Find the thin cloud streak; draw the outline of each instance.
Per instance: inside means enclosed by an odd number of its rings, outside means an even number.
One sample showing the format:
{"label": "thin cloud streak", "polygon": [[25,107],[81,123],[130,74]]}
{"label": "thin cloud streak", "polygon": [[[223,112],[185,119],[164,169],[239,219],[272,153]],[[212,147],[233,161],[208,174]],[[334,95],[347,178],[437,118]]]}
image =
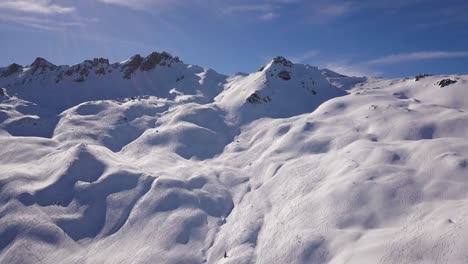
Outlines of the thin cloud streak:
{"label": "thin cloud streak", "polygon": [[71,13],[75,11],[74,7],[60,5],[51,3],[51,1],[47,0],[17,0],[13,1],[9,0],[0,0],[0,9],[5,9],[20,12],[27,13],[48,15],[55,14],[64,14]]}
{"label": "thin cloud streak", "polygon": [[424,60],[443,59],[464,58],[468,57],[468,52],[457,52],[435,51],[419,51],[421,52],[404,53],[386,56],[369,61],[367,64],[375,64],[373,65],[382,64],[380,65],[387,64],[396,64],[406,62],[419,61]]}
{"label": "thin cloud streak", "polygon": [[78,20],[60,20],[54,17],[38,17],[22,15],[18,15],[0,14],[0,20],[5,22],[14,24],[39,30],[50,31],[62,31],[71,28],[83,27],[89,23],[95,23],[99,21],[97,18],[81,18]]}
{"label": "thin cloud streak", "polygon": [[382,75],[383,73],[379,71],[371,69],[366,66],[358,64],[352,64],[345,62],[333,62],[329,63],[325,63],[324,68],[334,71],[340,74],[343,74],[349,76],[359,76],[374,77]]}
{"label": "thin cloud streak", "polygon": [[305,63],[309,62],[309,60],[313,58],[318,56],[321,53],[317,50],[309,50],[303,53],[298,56],[289,56],[290,59],[295,62],[300,63]]}
{"label": "thin cloud streak", "polygon": [[127,7],[133,9],[137,10],[148,11],[147,9],[152,8],[166,8],[173,7],[181,3],[181,2],[185,2],[188,4],[191,2],[184,0],[170,0],[172,1],[164,0],[96,0],[99,2]]}

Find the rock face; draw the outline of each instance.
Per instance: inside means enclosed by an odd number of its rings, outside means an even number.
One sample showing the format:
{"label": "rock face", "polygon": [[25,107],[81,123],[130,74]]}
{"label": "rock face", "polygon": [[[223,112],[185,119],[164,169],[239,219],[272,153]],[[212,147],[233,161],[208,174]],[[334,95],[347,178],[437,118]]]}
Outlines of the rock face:
{"label": "rock face", "polygon": [[141,71],[148,71],[156,67],[157,65],[166,66],[166,65],[170,67],[172,63],[176,63],[181,62],[179,58],[178,57],[174,57],[168,53],[166,52],[159,53],[157,52],[153,52],[145,58],[140,67]]}
{"label": "rock face", "polygon": [[95,67],[99,65],[109,65],[109,60],[104,58],[95,58],[92,60],[85,60],[85,63],[89,64],[94,67]]}
{"label": "rock face", "polygon": [[442,88],[448,86],[452,84],[458,83],[457,82],[456,80],[448,79],[444,79],[436,83]]}
{"label": "rock face", "polygon": [[268,96],[261,96],[259,92],[255,92],[249,96],[246,100],[248,103],[255,104],[266,103],[271,102],[271,98]]}
{"label": "rock face", "polygon": [[6,70],[0,73],[0,77],[7,77],[17,72],[18,72],[24,68],[21,65],[14,63],[10,65],[6,68]]}
{"label": "rock face", "polygon": [[276,56],[278,57],[273,58],[273,64],[278,64],[282,65],[286,67],[292,67],[293,63],[285,58],[281,56]]}
{"label": "rock face", "polygon": [[125,64],[122,69],[124,73],[123,78],[127,79],[131,79],[131,77],[132,73],[138,69],[143,60],[143,58],[138,54],[130,58]]}
{"label": "rock face", "polygon": [[415,81],[419,81],[419,80],[433,75],[430,74],[419,74],[415,76]]}
{"label": "rock face", "polygon": [[32,71],[32,74],[41,73],[43,73],[48,70],[52,71],[57,69],[58,67],[55,65],[49,62],[43,58],[39,57],[38,56],[30,66]]}
{"label": "rock face", "polygon": [[90,72],[94,71],[98,75],[106,75],[106,68],[110,65],[108,59],[102,58],[95,58],[92,60],[86,60],[82,63],[72,66],[66,70],[61,72],[57,77],[56,83],[60,82],[64,76],[75,76],[73,81],[78,82],[84,82],[90,73]]}
{"label": "rock face", "polygon": [[174,57],[170,54],[166,52],[158,53],[159,52],[154,52],[144,58],[138,54],[134,56],[128,61],[127,61],[123,67],[124,74],[123,78],[127,79],[131,79],[131,75],[138,69],[142,71],[148,71],[153,69],[157,66],[166,66],[171,67],[173,63],[178,63],[182,61],[178,57]]}
{"label": "rock face", "polygon": [[284,80],[286,80],[286,81],[291,79],[290,73],[287,71],[282,71],[278,73],[278,77]]}

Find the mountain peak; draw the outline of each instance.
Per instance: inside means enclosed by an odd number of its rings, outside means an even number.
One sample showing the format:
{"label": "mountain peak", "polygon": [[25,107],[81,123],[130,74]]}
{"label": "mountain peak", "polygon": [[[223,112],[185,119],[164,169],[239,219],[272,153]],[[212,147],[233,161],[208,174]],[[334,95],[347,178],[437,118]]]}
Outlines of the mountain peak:
{"label": "mountain peak", "polygon": [[153,52],[146,57],[141,64],[140,67],[142,71],[147,71],[153,69],[156,65],[160,65],[162,66],[169,65],[169,67],[171,63],[177,63],[181,62],[179,58],[173,56],[169,53],[164,51],[160,53],[156,52]]}
{"label": "mountain peak", "polygon": [[273,66],[282,66],[290,68],[294,65],[291,61],[282,56],[277,56],[273,58],[270,63],[261,66],[258,70],[258,72],[262,72],[266,69],[270,69]]}
{"label": "mountain peak", "polygon": [[102,58],[94,58],[91,60],[85,60],[84,63],[87,63],[93,66],[97,66],[101,64],[105,65],[109,65],[110,64],[108,59],[104,58],[100,57]]}
{"label": "mountain peak", "polygon": [[7,77],[17,72],[23,68],[24,67],[18,64],[14,63],[12,64],[10,64],[6,69],[1,72],[0,73],[0,77]]}
{"label": "mountain peak", "polygon": [[55,65],[45,59],[41,57],[37,57],[30,66],[33,68],[42,68],[46,67],[55,66]]}
{"label": "mountain peak", "polygon": [[123,66],[124,70],[124,79],[130,79],[133,72],[135,72],[138,68],[142,71],[148,71],[155,68],[157,66],[165,66],[170,67],[174,63],[178,63],[182,62],[177,56],[173,56],[169,53],[164,51],[160,53],[158,52],[153,52],[144,58],[139,54],[132,56],[129,60],[125,61]]}
{"label": "mountain peak", "polygon": [[37,57],[30,66],[30,67],[32,70],[32,74],[33,74],[39,71],[42,73],[46,71],[47,70],[54,70],[58,67],[45,59],[41,57]]}
{"label": "mountain peak", "polygon": [[273,58],[272,63],[273,64],[278,65],[282,65],[288,67],[292,67],[293,63],[289,60],[282,56],[277,56]]}

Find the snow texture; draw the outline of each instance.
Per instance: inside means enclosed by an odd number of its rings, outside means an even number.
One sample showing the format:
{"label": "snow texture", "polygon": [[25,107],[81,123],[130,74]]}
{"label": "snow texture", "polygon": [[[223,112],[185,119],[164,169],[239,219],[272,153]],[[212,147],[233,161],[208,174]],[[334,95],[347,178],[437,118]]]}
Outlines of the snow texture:
{"label": "snow texture", "polygon": [[57,66],[41,58],[26,66],[14,64],[0,69],[0,263],[335,263],[359,264],[368,263],[468,263],[468,76],[429,76],[389,80],[343,76],[329,70],[293,63],[282,57],[276,57],[256,73],[225,76],[209,69],[187,64],[167,53],[153,53],[145,57],[137,55],[124,62],[111,64],[105,59],[94,59],[72,66]]}

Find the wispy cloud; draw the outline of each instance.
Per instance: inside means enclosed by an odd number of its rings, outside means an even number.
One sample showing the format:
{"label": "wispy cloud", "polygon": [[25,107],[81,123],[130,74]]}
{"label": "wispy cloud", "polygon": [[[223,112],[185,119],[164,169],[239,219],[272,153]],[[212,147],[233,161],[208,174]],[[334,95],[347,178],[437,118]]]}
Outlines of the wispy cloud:
{"label": "wispy cloud", "polygon": [[370,77],[381,76],[383,73],[366,65],[350,63],[346,61],[336,61],[334,62],[324,63],[323,67],[344,75],[351,76],[365,76]]}
{"label": "wispy cloud", "polygon": [[136,10],[145,11],[150,13],[182,6],[192,6],[195,8],[203,8],[223,15],[232,16],[248,15],[249,16],[261,20],[268,21],[272,20],[280,15],[282,7],[304,1],[302,0],[253,0],[249,1],[245,0],[224,0],[220,1],[212,0],[143,0],[95,0],[102,3],[121,6]]}
{"label": "wispy cloud", "polygon": [[261,15],[257,17],[261,20],[268,21],[273,20],[276,16],[277,18],[277,14],[276,14],[272,12],[268,12],[268,13],[261,14]]}
{"label": "wispy cloud", "polygon": [[38,14],[43,14],[45,15],[50,14],[63,14],[70,13],[75,11],[75,7],[66,6],[55,4],[48,0],[0,0],[0,9],[5,9],[20,12]]}
{"label": "wispy cloud", "polygon": [[71,27],[79,27],[83,26],[87,23],[95,22],[98,20],[94,19],[68,20],[58,20],[54,18],[44,17],[38,17],[22,15],[16,15],[4,14],[0,17],[0,21],[8,23],[12,23],[16,24],[35,29],[53,31],[59,31],[64,30]]}
{"label": "wispy cloud", "polygon": [[271,10],[275,8],[272,5],[268,4],[246,4],[242,5],[234,5],[228,6],[222,9],[222,11],[226,14],[231,14],[249,12],[268,12],[273,11]]}
{"label": "wispy cloud", "polygon": [[291,60],[297,63],[307,63],[313,58],[317,57],[320,53],[318,50],[308,50],[301,54],[296,56],[288,56]]}
{"label": "wispy cloud", "polygon": [[57,31],[84,26],[89,23],[96,22],[98,19],[82,17],[78,14],[78,10],[73,6],[61,4],[56,1],[46,0],[0,0],[0,21],[5,22],[4,27],[16,28],[18,26],[38,30],[53,31]]}
{"label": "wispy cloud", "polygon": [[66,28],[71,27],[83,26],[85,24],[81,21],[60,21],[53,19],[41,17],[37,17],[20,15],[14,15],[2,14],[0,17],[0,21],[3,21],[13,23],[32,28],[42,30],[54,31],[63,30]]}
{"label": "wispy cloud", "polygon": [[222,14],[230,16],[248,15],[264,21],[270,21],[277,17],[278,15],[277,11],[279,7],[275,4],[267,2],[261,3],[257,3],[253,3],[228,5],[223,7],[218,7]]}
{"label": "wispy cloud", "polygon": [[199,1],[193,0],[195,1],[181,0],[96,0],[96,1],[108,4],[116,5],[130,8],[135,10],[139,10],[151,12],[154,11],[158,11],[158,9],[163,9],[172,8],[178,6],[183,3],[188,5],[193,4],[198,4]]}
{"label": "wispy cloud", "polygon": [[406,62],[426,60],[441,59],[460,58],[464,58],[468,57],[468,52],[461,51],[461,52],[434,51],[419,51],[421,52],[406,53],[396,54],[382,57],[369,61],[368,64],[396,64]]}
{"label": "wispy cloud", "polygon": [[324,5],[319,7],[318,12],[321,16],[330,17],[337,17],[342,16],[352,11],[352,6],[349,2],[346,2],[342,3],[336,3]]}

